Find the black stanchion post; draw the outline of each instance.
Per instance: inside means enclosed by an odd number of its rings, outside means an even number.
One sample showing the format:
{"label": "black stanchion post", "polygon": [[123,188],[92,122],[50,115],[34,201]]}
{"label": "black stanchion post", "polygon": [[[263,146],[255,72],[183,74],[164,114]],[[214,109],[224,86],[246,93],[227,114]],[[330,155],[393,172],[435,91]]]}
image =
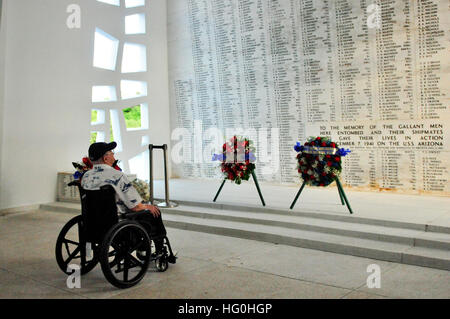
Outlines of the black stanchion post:
{"label": "black stanchion post", "polygon": [[149,184],[150,190],[150,201],[153,206],[154,204],[153,181],[153,149],[162,149],[164,158],[164,173],[165,193],[165,201],[156,205],[160,207],[170,208],[179,206],[178,204],[169,200],[169,191],[167,165],[167,144],[159,145],[149,144],[149,160],[150,180]]}
{"label": "black stanchion post", "polygon": [[153,144],[150,144],[149,147],[149,185],[150,203],[152,205],[154,205],[153,180]]}

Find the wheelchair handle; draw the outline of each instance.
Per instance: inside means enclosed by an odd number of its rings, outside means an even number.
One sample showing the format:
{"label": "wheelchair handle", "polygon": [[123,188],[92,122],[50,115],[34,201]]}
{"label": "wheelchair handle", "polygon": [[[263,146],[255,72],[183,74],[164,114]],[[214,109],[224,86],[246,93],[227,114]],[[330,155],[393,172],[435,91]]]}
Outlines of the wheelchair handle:
{"label": "wheelchair handle", "polygon": [[75,180],[67,184],[69,186],[79,186],[80,184],[81,183],[77,180]]}

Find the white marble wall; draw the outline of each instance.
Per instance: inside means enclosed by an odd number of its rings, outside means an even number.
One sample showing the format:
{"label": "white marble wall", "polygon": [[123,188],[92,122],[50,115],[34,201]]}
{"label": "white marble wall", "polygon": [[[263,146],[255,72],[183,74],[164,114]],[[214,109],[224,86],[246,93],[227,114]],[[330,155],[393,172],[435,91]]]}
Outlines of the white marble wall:
{"label": "white marble wall", "polygon": [[[225,134],[227,129],[240,128],[257,130],[256,141],[261,147],[265,134],[277,129],[278,143],[279,156],[257,163],[257,172],[261,179],[278,183],[300,183],[296,168],[294,144],[312,135],[329,135],[335,142],[353,151],[344,160],[343,180],[347,187],[377,191],[382,190],[443,195],[450,194],[450,182],[448,133],[450,124],[449,109],[450,61],[448,57],[450,30],[450,13],[447,1],[386,0],[380,1],[356,0],[339,1],[281,0],[277,1],[259,0],[171,0],[168,5],[169,43],[169,67],[172,126],[186,129],[183,139],[191,141],[191,153],[185,151],[185,161],[177,161],[174,173],[184,177],[217,178],[217,164],[209,163],[206,155],[201,163],[194,158],[201,148],[193,141],[197,138],[205,146],[212,141],[204,133],[213,126]],[[181,146],[181,133],[172,136],[174,145]],[[266,170],[275,163],[278,169]]]}

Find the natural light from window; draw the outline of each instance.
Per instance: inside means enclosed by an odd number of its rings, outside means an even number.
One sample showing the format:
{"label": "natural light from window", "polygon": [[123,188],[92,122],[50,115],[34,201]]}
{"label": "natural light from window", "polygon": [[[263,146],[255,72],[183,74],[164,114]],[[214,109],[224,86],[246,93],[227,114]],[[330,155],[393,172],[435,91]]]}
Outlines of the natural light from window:
{"label": "natural light from window", "polygon": [[116,67],[116,63],[118,50],[119,42],[118,40],[102,30],[96,27],[94,42],[94,54],[93,63],[94,67],[110,70],[114,71]]}
{"label": "natural light from window", "polygon": [[147,94],[147,83],[142,81],[122,80],[121,81],[121,95],[122,99],[127,99],[140,97],[148,95]]}
{"label": "natural light from window", "polygon": [[131,8],[135,7],[144,6],[145,4],[145,0],[125,0],[125,7],[127,8]]}
{"label": "natural light from window", "polygon": [[120,0],[98,0],[96,1],[100,2],[116,6],[120,6]]}
{"label": "natural light from window", "polygon": [[140,14],[136,14],[130,15],[125,17],[125,33],[128,34],[145,34],[146,30],[145,25],[145,14],[141,13]]}
{"label": "natural light from window", "polygon": [[147,52],[149,48],[147,33],[146,1],[142,0],[88,0],[97,4],[99,15],[96,20],[93,42],[91,66],[95,69],[94,83],[90,84],[92,89],[90,112],[90,143],[115,141],[118,145],[115,149],[118,154],[117,159],[123,161],[122,169],[144,180],[148,180],[149,174],[149,162],[147,146],[150,142],[149,125],[148,82],[144,81],[147,77]]}
{"label": "natural light from window", "polygon": [[116,89],[114,86],[93,86],[92,89],[92,102],[96,103],[101,102],[108,102],[115,101],[117,100]]}
{"label": "natural light from window", "polygon": [[92,109],[91,112],[91,125],[97,125],[104,124],[105,122],[105,110],[97,109]]}
{"label": "natural light from window", "polygon": [[121,68],[122,73],[144,72],[147,70],[146,57],[146,48],[144,45],[131,43],[125,43],[123,49],[122,66],[122,70]]}
{"label": "natural light from window", "polygon": [[105,136],[104,132],[100,131],[95,131],[91,132],[91,138],[90,142],[91,144],[97,142],[105,142]]}

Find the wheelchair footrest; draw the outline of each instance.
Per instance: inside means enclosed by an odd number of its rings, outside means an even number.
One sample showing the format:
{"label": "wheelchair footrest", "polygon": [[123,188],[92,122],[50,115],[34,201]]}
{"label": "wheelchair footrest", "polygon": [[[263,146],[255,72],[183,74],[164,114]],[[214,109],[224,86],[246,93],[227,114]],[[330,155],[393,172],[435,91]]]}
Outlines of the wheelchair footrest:
{"label": "wheelchair footrest", "polygon": [[172,264],[175,264],[176,262],[177,257],[173,255],[167,257],[167,261]]}

